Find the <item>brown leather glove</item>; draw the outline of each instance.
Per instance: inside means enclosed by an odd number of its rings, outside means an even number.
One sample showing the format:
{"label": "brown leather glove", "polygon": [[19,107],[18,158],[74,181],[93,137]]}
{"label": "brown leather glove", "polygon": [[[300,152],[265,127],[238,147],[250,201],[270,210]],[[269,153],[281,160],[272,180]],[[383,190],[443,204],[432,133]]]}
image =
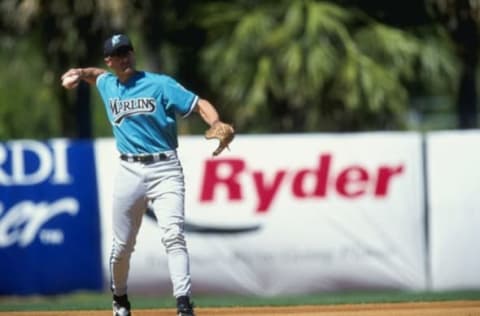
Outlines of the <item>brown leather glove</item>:
{"label": "brown leather glove", "polygon": [[232,141],[234,137],[235,133],[232,125],[219,121],[215,122],[205,133],[205,139],[213,139],[215,138],[219,140],[219,144],[215,151],[213,152],[213,156],[217,156],[226,148],[228,148],[228,146]]}

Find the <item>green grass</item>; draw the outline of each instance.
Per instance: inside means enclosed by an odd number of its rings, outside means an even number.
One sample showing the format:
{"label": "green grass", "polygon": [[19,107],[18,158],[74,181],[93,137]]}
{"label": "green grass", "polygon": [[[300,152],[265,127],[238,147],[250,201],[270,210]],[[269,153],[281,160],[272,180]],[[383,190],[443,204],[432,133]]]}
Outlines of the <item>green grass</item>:
{"label": "green grass", "polygon": [[[234,296],[194,296],[195,305],[201,307],[259,306],[311,305],[343,304],[401,302],[436,301],[461,300],[480,300],[480,290],[471,291],[427,292],[400,292],[396,291],[368,292],[347,292],[321,293],[314,295],[309,295],[282,297],[256,297]],[[75,294],[55,296],[13,297],[0,297],[0,311],[24,311],[71,310],[110,310],[111,295],[107,293],[75,293]],[[129,298],[136,309],[174,308],[174,301],[172,297],[139,296],[133,295]]]}

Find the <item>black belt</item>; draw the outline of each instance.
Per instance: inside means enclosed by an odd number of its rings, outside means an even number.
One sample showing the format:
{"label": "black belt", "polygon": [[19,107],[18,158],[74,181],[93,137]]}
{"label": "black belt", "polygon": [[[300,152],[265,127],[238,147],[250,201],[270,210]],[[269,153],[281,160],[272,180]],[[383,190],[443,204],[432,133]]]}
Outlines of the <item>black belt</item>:
{"label": "black belt", "polygon": [[145,163],[159,161],[163,161],[168,160],[168,156],[164,153],[156,153],[152,154],[141,154],[137,155],[123,154],[120,155],[120,159],[131,162],[143,162]]}

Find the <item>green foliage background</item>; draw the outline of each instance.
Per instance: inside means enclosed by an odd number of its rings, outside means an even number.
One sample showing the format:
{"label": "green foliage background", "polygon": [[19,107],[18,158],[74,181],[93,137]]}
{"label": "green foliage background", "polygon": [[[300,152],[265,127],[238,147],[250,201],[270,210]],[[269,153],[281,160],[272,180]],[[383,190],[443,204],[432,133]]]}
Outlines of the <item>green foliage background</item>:
{"label": "green foliage background", "polygon": [[0,59],[0,66],[2,70],[0,74],[0,139],[7,139],[11,137],[40,138],[45,138],[55,135],[60,135],[60,127],[57,121],[59,105],[50,87],[57,78],[47,71],[42,59],[36,52],[33,43],[27,38],[21,37],[8,39],[1,42]]}
{"label": "green foliage background", "polygon": [[[89,103],[77,104],[77,91],[64,91],[60,86],[59,76],[70,67],[104,66],[101,54],[103,39],[114,32],[125,32],[132,37],[137,52],[138,68],[165,73],[175,77],[185,86],[215,104],[225,121],[232,122],[240,133],[334,132],[376,130],[420,130],[456,127],[456,104],[460,74],[462,70],[458,43],[453,41],[446,24],[429,7],[446,1],[424,0],[419,10],[418,1],[407,1],[402,5],[418,8],[405,16],[387,7],[374,7],[367,1],[266,0],[259,2],[246,0],[226,1],[200,1],[40,0],[4,0],[0,5],[0,121],[0,139],[68,137],[109,137],[111,133],[99,96],[94,87],[90,89]],[[180,122],[180,134],[201,134],[206,127],[202,121],[196,118]],[[83,110],[91,120],[91,133],[81,133],[82,127],[90,129],[90,122],[80,115]]]}

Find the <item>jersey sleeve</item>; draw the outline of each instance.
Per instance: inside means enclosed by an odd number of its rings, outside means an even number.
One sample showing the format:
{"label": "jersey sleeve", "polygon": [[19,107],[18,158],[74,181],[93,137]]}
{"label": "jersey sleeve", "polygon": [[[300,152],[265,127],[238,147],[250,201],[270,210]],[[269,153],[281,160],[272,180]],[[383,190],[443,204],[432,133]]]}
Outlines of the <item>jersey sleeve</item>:
{"label": "jersey sleeve", "polygon": [[166,77],[164,88],[164,97],[166,105],[166,110],[173,109],[184,117],[187,117],[194,109],[196,105],[198,100],[198,96],[185,88],[179,83],[171,77]]}
{"label": "jersey sleeve", "polygon": [[96,77],[96,85],[99,90],[102,91],[105,85],[106,79],[107,78],[109,74],[108,72],[105,72]]}

